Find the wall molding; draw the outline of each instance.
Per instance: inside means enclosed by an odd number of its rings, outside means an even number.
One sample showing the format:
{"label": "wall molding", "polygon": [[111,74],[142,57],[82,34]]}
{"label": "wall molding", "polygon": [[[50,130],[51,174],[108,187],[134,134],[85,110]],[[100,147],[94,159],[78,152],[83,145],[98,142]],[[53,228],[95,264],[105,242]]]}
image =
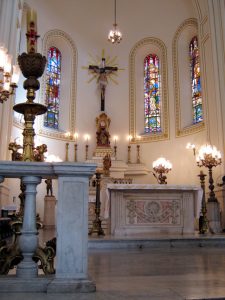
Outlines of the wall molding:
{"label": "wall molding", "polygon": [[178,28],[173,39],[172,49],[173,69],[174,85],[175,107],[175,129],[176,137],[180,137],[193,134],[201,131],[205,129],[205,123],[203,122],[196,124],[195,124],[181,128],[181,107],[180,90],[179,73],[178,52],[178,45],[179,39],[181,34],[186,28],[191,26],[196,28],[197,31],[198,27],[198,24],[196,19],[195,18],[192,18],[185,20]]}
{"label": "wall molding", "polygon": [[[77,84],[77,63],[78,55],[76,46],[74,42],[70,36],[65,32],[61,30],[55,29],[49,31],[44,35],[43,42],[43,55],[47,56],[47,52],[50,46],[54,46],[54,41],[57,39],[61,39],[63,43],[66,43],[69,47],[71,51],[71,76],[70,74],[71,80],[71,85],[69,101],[68,117],[69,119],[69,132],[75,132],[76,124],[76,106]],[[38,134],[49,138],[66,140],[70,138],[65,138],[65,132],[59,130],[49,129],[43,126],[44,122],[44,118],[42,115],[39,119],[38,128]],[[42,78],[42,86],[40,94],[40,102],[44,105],[45,93],[45,73]]]}

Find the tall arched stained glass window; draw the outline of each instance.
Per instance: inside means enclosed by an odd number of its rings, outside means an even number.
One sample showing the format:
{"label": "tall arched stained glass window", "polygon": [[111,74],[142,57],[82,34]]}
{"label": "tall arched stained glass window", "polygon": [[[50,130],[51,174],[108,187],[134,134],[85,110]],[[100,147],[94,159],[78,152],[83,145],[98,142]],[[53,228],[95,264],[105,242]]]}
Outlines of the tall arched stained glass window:
{"label": "tall arched stained glass window", "polygon": [[50,47],[48,51],[47,67],[46,78],[46,98],[45,103],[48,109],[44,119],[44,126],[49,128],[58,129],[59,127],[59,101],[60,91],[61,69],[61,52],[55,47]]}
{"label": "tall arched stained glass window", "polygon": [[154,133],[161,132],[161,106],[160,91],[160,87],[161,81],[160,83],[159,63],[159,59],[157,55],[153,54],[150,54],[144,58],[144,98],[145,120],[145,133]]}
{"label": "tall arched stained glass window", "polygon": [[196,36],[192,38],[192,39],[189,46],[190,60],[191,77],[192,95],[192,99],[193,119],[193,123],[198,123],[202,121],[203,120],[202,103],[201,81],[200,78],[200,67],[199,54],[198,41],[197,36]]}

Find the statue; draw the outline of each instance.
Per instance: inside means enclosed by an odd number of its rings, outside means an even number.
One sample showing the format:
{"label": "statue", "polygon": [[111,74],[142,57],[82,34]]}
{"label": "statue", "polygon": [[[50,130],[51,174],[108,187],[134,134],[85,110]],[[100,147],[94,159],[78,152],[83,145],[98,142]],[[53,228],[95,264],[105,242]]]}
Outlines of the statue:
{"label": "statue", "polygon": [[99,85],[101,92],[101,111],[105,111],[105,92],[108,82],[108,77],[111,76],[109,75],[118,71],[118,68],[115,66],[106,66],[105,58],[103,56],[101,62],[100,66],[96,65],[89,65],[88,69],[94,74],[98,76],[97,82]]}
{"label": "statue", "polygon": [[43,145],[37,146],[34,150],[34,157],[35,161],[43,162],[45,158],[44,155],[45,152],[47,152],[47,145],[45,144],[41,144]]}
{"label": "statue", "polygon": [[105,113],[103,113],[97,118],[96,119],[96,124],[97,130],[96,135],[97,143],[97,147],[110,147],[110,139],[109,128],[110,120]]}
{"label": "statue", "polygon": [[50,193],[50,196],[53,196],[52,179],[46,179],[45,181],[46,185],[47,195],[48,197]]}
{"label": "statue", "polygon": [[23,148],[23,147],[15,142],[10,142],[9,145],[8,149],[12,151],[12,161],[22,161],[22,153],[18,152],[18,150]]}
{"label": "statue", "polygon": [[110,170],[109,172],[111,165],[111,158],[109,154],[106,154],[104,158],[103,159],[103,174],[106,176],[110,176]]}

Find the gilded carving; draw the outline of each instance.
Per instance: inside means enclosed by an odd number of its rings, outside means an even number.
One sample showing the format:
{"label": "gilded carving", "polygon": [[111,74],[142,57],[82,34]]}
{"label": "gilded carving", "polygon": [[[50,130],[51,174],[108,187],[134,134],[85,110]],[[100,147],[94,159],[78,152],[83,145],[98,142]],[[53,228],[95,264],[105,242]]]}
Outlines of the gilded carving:
{"label": "gilded carving", "polygon": [[177,200],[127,200],[126,203],[126,222],[128,225],[135,224],[137,225],[156,224],[175,225],[179,225],[181,221],[181,211],[180,202]]}

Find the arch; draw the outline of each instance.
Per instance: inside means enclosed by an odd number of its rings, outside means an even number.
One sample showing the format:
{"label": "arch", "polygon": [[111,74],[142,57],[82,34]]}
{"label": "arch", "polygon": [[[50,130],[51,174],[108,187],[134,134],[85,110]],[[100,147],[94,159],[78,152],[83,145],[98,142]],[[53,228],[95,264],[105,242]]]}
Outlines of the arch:
{"label": "arch", "polygon": [[[141,142],[146,142],[169,139],[168,98],[167,67],[167,53],[165,44],[159,39],[152,37],[147,37],[137,42],[132,49],[129,56],[129,89],[130,93],[129,100],[129,129],[130,135],[133,137],[132,142],[139,142],[139,136],[141,136]],[[161,132],[144,133],[144,84],[143,86],[144,78],[143,66],[144,58],[150,53],[156,54],[161,62],[159,71],[161,78]]]}
{"label": "arch", "polygon": [[175,127],[176,137],[179,137],[196,133],[205,129],[205,125],[204,122],[193,124],[192,111],[192,103],[190,71],[189,48],[190,41],[193,37],[198,35],[198,24],[196,18],[191,18],[184,21],[178,28],[173,39],[172,51],[173,55],[173,66],[174,84],[175,106]]}
{"label": "arch", "polygon": [[[59,130],[54,130],[50,129],[43,126],[44,122],[44,116],[39,118],[39,134],[52,138],[65,139],[65,131],[75,132],[76,116],[76,97],[77,87],[76,83],[77,77],[77,49],[72,39],[68,34],[61,30],[55,29],[56,30],[51,30],[46,33],[43,40],[43,55],[47,56],[48,50],[51,47],[55,47],[59,49],[62,55],[62,64],[61,79],[62,83],[61,88],[61,93],[59,110],[60,114],[59,121]],[[42,78],[42,84],[40,101],[44,104],[45,102],[46,78],[46,73]]]}

